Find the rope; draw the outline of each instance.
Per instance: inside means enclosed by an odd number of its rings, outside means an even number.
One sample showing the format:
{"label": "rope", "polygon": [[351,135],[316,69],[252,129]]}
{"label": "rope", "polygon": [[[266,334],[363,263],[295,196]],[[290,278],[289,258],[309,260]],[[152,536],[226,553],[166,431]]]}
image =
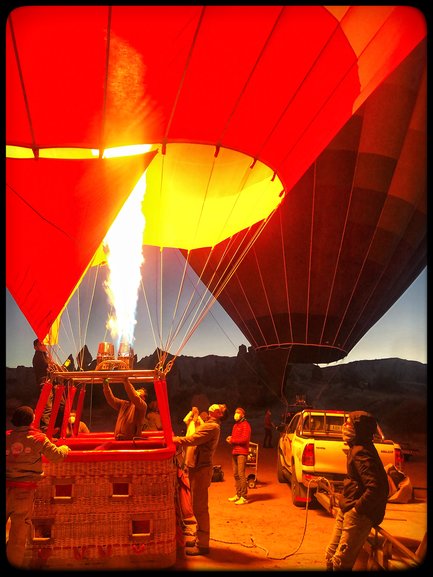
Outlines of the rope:
{"label": "rope", "polygon": [[231,541],[227,541],[221,540],[214,538],[210,538],[211,541],[234,545],[239,545],[246,548],[256,548],[260,549],[266,553],[266,558],[270,560],[284,560],[296,554],[299,550],[303,544],[306,532],[307,527],[308,509],[308,501],[310,489],[310,485],[313,480],[310,480],[307,487],[307,501],[305,519],[304,523],[303,532],[299,543],[295,550],[281,557],[274,557],[269,554],[269,550],[262,546],[255,543],[253,537],[250,537],[251,541],[250,545],[244,543]]}

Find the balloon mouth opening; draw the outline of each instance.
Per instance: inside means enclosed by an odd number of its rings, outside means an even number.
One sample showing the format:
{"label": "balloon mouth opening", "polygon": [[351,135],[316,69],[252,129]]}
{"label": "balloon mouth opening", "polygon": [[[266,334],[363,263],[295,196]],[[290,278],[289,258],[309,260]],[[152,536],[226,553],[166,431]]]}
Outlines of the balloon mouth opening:
{"label": "balloon mouth opening", "polygon": [[327,344],[311,344],[295,342],[287,342],[285,343],[274,344],[263,346],[255,347],[256,353],[261,353],[272,350],[288,352],[288,363],[315,363],[326,364],[340,360],[349,354],[348,350],[335,346]]}

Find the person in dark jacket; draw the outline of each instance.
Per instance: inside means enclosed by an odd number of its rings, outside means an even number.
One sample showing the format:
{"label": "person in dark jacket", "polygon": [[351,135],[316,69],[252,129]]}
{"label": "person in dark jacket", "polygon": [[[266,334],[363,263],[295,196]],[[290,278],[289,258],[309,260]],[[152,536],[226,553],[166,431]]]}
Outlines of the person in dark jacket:
{"label": "person in dark jacket", "polygon": [[245,416],[245,410],[240,407],[235,410],[234,417],[235,423],[232,430],[232,435],[227,437],[226,440],[232,447],[232,464],[236,490],[236,495],[227,499],[232,502],[238,505],[248,504],[247,496],[248,488],[246,476],[246,464],[249,451],[249,446],[251,435],[251,427]]}
{"label": "person in dark jacket", "polygon": [[264,435],[263,448],[272,448],[272,437],[274,425],[271,414],[271,409],[267,408],[265,413],[264,422]]}
{"label": "person in dark jacket", "polygon": [[[36,381],[41,393],[46,381],[49,381],[49,370],[56,367],[56,364],[49,353],[45,344],[38,339],[33,340],[34,353],[32,361]],[[54,399],[54,391],[52,387],[50,391],[40,419],[40,429],[44,432],[46,432],[50,421]],[[62,396],[59,407],[59,411],[56,417],[55,426],[60,428],[62,423],[65,406],[65,398]]]}
{"label": "person in dark jacket", "polygon": [[213,404],[208,408],[209,418],[205,423],[197,428],[195,432],[190,435],[173,437],[173,441],[176,446],[196,446],[194,466],[189,468],[189,477],[191,489],[193,512],[197,522],[196,538],[185,542],[187,555],[203,555],[209,553],[210,527],[210,520],[208,504],[208,490],[211,483],[213,468],[213,457],[220,438],[220,425],[227,415],[227,409],[225,404]]}
{"label": "person in dark jacket", "polygon": [[377,424],[375,419],[371,414],[364,411],[355,411],[350,413],[343,427],[343,439],[349,446],[347,458],[347,473],[339,503],[340,508],[335,521],[334,530],[326,551],[326,557],[327,569],[337,571],[351,570],[373,526],[380,524],[384,518],[388,495],[388,484],[387,475],[381,460],[373,443],[373,436],[377,429]]}

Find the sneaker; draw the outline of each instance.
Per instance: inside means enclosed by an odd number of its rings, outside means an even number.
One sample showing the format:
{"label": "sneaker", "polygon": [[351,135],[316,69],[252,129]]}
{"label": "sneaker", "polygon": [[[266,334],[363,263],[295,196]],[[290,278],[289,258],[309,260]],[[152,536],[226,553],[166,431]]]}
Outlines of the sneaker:
{"label": "sneaker", "polygon": [[229,500],[227,501],[231,502],[235,502],[239,500],[241,498],[237,495],[234,496],[227,499]]}
{"label": "sneaker", "polygon": [[235,503],[235,505],[241,505],[248,504],[248,500],[243,497],[239,497],[239,498]]}
{"label": "sneaker", "polygon": [[186,554],[190,556],[194,556],[203,555],[209,554],[210,550],[209,547],[201,547],[195,546],[197,547],[187,548],[185,551]]}
{"label": "sneaker", "polygon": [[196,539],[192,539],[185,541],[185,547],[195,547],[196,545]]}

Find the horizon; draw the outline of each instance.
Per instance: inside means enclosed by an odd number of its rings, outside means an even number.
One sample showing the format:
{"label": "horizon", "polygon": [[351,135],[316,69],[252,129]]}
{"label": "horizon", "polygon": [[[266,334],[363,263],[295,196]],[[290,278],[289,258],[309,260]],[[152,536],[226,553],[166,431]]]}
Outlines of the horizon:
{"label": "horizon", "polygon": [[[427,364],[427,268],[425,268],[406,291],[377,323],[372,327],[343,359],[327,364],[318,363],[319,366],[331,366],[361,360],[376,360],[388,358],[397,358]],[[241,345],[245,345],[248,350],[251,346],[235,324],[217,301],[178,356],[203,357],[211,355],[232,357],[236,356]],[[32,366],[34,332],[7,290],[6,309],[6,367],[11,368]],[[138,360],[151,355],[156,349],[155,345],[150,349],[146,340],[146,346],[133,347]],[[105,339],[95,336],[85,340],[92,358],[96,358],[97,344]],[[71,354],[77,356],[65,346],[64,361]]]}

